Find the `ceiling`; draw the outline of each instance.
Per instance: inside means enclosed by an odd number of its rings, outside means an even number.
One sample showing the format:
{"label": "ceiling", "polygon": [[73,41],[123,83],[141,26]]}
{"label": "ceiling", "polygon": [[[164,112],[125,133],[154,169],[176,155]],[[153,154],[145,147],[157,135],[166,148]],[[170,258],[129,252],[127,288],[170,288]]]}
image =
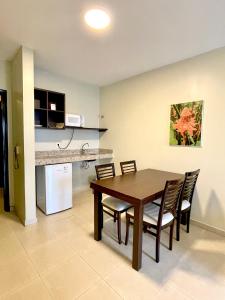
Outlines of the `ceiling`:
{"label": "ceiling", "polygon": [[[123,0],[101,0],[97,1],[79,0],[1,0],[0,19],[0,60],[10,60],[20,45],[35,49],[35,66],[64,76],[100,86],[109,84],[149,70],[153,69],[194,56],[225,45],[225,0],[219,0]],[[103,7],[112,15],[112,26],[103,32],[96,32],[89,30],[83,21],[83,15],[86,10],[95,7]]]}

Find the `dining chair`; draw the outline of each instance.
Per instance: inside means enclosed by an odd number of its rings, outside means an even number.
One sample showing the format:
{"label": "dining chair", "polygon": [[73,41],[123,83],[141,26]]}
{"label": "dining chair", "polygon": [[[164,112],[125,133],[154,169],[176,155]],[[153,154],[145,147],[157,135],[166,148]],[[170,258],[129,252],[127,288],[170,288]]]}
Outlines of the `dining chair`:
{"label": "dining chair", "polygon": [[[102,200],[103,212],[113,217],[115,223],[117,220],[118,243],[121,244],[121,214],[127,211],[131,206],[130,204],[124,201],[108,195],[104,194],[102,196]],[[98,165],[95,166],[97,178],[99,180],[103,180],[109,178],[115,177],[115,170],[114,163],[110,163],[106,164]]]}
{"label": "dining chair", "polygon": [[136,161],[134,160],[130,160],[132,161],[126,161],[120,162],[121,171],[123,175],[127,173],[134,172],[138,171],[137,170],[136,165]]}
{"label": "dining chair", "polygon": [[[183,180],[170,180],[172,181],[167,181],[164,189],[161,202],[160,207],[150,203],[144,206],[143,225],[144,231],[156,237],[156,262],[159,263],[160,253],[160,243],[161,231],[166,228],[170,226],[169,243],[169,250],[172,250],[173,236],[173,231],[177,205],[179,199],[183,184]],[[127,210],[126,217],[126,232],[125,245],[128,245],[130,220],[134,218],[134,210],[135,209],[131,208]]]}
{"label": "dining chair", "polygon": [[181,193],[180,198],[178,202],[177,213],[176,235],[176,240],[179,241],[180,239],[180,227],[182,215],[186,217],[187,233],[189,233],[190,223],[190,219],[192,202],[194,191],[196,184],[200,172],[200,168],[198,170],[190,172],[186,172],[185,175],[184,184]]}

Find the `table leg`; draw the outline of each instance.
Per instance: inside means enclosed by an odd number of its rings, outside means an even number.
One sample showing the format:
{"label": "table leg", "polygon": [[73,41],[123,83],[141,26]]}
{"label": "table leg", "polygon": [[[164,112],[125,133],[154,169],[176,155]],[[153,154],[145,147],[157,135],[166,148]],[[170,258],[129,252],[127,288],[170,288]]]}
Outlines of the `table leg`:
{"label": "table leg", "polygon": [[94,191],[94,239],[97,241],[101,240],[102,227],[103,221],[102,203],[102,193],[98,192],[99,191]]}
{"label": "table leg", "polygon": [[134,207],[134,218],[133,237],[133,254],[132,267],[136,270],[138,271],[141,268],[142,264],[142,241],[143,221],[143,206],[141,205]]}

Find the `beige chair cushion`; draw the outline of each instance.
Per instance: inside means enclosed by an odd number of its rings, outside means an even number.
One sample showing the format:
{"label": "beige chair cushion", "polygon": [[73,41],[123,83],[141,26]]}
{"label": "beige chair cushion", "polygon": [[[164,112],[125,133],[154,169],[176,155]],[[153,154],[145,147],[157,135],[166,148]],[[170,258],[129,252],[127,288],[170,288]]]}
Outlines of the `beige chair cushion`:
{"label": "beige chair cushion", "polygon": [[152,202],[158,205],[161,205],[161,200],[163,199],[160,198],[155,200]]}
{"label": "beige chair cushion", "polygon": [[[153,225],[157,225],[158,220],[159,210],[160,208],[151,203],[151,205],[147,205],[144,207],[144,211],[143,220],[145,222]],[[162,226],[166,225],[174,219],[174,216],[171,214],[173,213],[166,213],[163,215],[162,222]],[[127,212],[128,215],[132,217],[134,217],[134,208],[130,208]]]}
{"label": "beige chair cushion", "polygon": [[105,198],[112,197],[106,194],[102,194],[102,200],[107,199]]}
{"label": "beige chair cushion", "polygon": [[131,207],[132,207],[132,205],[124,201],[107,195],[103,195],[103,199],[102,202],[103,206],[109,209],[115,210],[119,212],[122,211],[123,211]]}
{"label": "beige chair cushion", "polygon": [[183,200],[182,203],[181,207],[181,211],[182,211],[190,207],[190,202],[186,200]]}

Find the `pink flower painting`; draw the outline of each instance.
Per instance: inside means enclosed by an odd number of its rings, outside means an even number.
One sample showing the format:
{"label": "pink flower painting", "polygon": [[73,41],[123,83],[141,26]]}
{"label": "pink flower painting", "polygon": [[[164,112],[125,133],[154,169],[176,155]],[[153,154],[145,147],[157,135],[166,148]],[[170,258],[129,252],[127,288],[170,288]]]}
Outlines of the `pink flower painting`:
{"label": "pink flower painting", "polygon": [[171,105],[170,122],[170,145],[196,146],[201,146],[201,135],[202,117],[203,101],[193,101],[195,102],[190,102]]}

